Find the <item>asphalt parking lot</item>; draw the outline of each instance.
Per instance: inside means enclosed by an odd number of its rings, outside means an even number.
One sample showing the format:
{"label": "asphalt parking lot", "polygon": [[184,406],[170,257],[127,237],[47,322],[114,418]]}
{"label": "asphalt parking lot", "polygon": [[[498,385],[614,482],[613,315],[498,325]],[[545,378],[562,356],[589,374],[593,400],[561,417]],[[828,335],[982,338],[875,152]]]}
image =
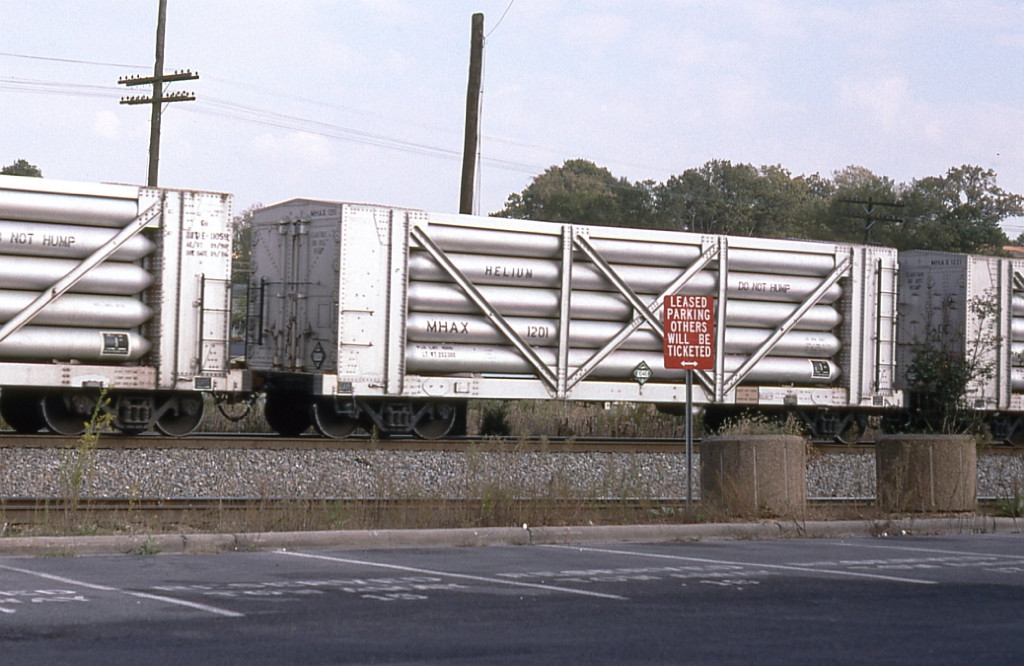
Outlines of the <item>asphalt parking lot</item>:
{"label": "asphalt parking lot", "polygon": [[304,549],[205,555],[100,555],[80,557],[0,557],[0,655],[10,664],[243,663],[247,664],[444,663],[776,663],[1018,663],[1024,652],[1024,537],[1018,533],[956,536],[762,540],[381,549]]}

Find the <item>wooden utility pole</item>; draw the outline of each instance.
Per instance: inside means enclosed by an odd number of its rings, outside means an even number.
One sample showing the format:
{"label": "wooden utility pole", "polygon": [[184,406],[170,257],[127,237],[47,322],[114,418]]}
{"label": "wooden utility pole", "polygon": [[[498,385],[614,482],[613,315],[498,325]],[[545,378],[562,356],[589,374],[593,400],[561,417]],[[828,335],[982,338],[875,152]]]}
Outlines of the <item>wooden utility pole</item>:
{"label": "wooden utility pole", "polygon": [[460,201],[460,214],[473,214],[475,172],[479,126],[480,95],[482,76],[482,66],[484,14],[477,13],[472,16],[470,61],[466,108],[465,132]]}
{"label": "wooden utility pole", "polygon": [[843,203],[858,205],[862,207],[864,214],[847,213],[845,216],[864,220],[864,243],[869,245],[871,236],[871,230],[877,221],[887,221],[897,223],[902,223],[905,219],[897,216],[876,214],[876,207],[891,208],[903,208],[904,204],[897,202],[876,202],[870,196],[867,200],[845,199],[839,200]]}
{"label": "wooden utility pole", "polygon": [[198,79],[199,75],[188,70],[167,74],[163,73],[166,14],[167,0],[159,0],[158,19],[154,73],[152,77],[123,77],[117,82],[128,87],[143,85],[152,85],[152,96],[135,96],[122,98],[119,103],[128,105],[152,104],[149,155],[148,184],[151,188],[157,186],[158,178],[162,107],[164,103],[195,100],[194,93],[174,93],[164,94],[163,84],[167,82]]}

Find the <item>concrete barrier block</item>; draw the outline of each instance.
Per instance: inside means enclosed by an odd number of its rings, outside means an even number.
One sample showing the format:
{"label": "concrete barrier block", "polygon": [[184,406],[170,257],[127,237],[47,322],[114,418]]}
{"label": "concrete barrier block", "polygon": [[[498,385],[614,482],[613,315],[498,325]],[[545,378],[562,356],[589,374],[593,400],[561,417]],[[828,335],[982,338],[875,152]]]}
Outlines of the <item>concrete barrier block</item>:
{"label": "concrete barrier block", "polygon": [[806,441],[802,437],[787,435],[755,435],[747,436],[711,437],[701,442],[701,501],[736,516],[802,516],[806,507]]}
{"label": "concrete barrier block", "polygon": [[974,438],[969,435],[902,434],[881,436],[876,444],[877,503],[880,508],[894,512],[917,511],[923,512],[974,511],[977,507],[977,450]]}

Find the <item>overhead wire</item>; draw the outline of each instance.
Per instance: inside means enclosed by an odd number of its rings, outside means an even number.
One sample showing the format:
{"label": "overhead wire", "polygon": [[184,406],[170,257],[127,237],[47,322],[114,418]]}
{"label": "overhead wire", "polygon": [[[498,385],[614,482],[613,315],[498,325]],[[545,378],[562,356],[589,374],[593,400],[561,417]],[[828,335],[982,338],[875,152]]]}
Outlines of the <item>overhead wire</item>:
{"label": "overhead wire", "polygon": [[[428,156],[450,159],[461,159],[461,153],[456,150],[421,142],[407,140],[336,124],[257,108],[202,94],[197,100],[198,106],[181,107],[183,111],[223,117],[245,122],[287,130],[300,131],[331,139],[380,147]],[[12,77],[0,77],[0,89],[23,93],[79,97],[118,99],[123,95],[123,91],[112,86],[95,85],[66,82],[58,82]],[[483,161],[494,168],[536,174],[539,165],[497,158],[487,158]]]}
{"label": "overhead wire", "polygon": [[[330,139],[369,145],[423,155],[448,159],[462,159],[459,151],[425,143],[406,140],[344,126],[252,107],[205,95],[197,96],[197,105],[185,105],[180,109],[188,112],[219,116],[280,129],[309,132]],[[114,86],[48,81],[10,77],[0,77],[0,89],[32,94],[121,99],[123,90]],[[568,149],[558,149],[482,133],[478,124],[477,163],[502,170],[531,174],[541,173],[551,165],[485,156],[482,150],[483,139],[496,144],[514,146],[564,155]],[[408,124],[435,131],[451,133],[455,130],[385,116],[379,113],[301,96],[279,94],[261,87],[232,81],[214,76],[204,75],[206,79],[228,85],[255,90],[261,93],[341,110]],[[144,66],[81,59],[41,56],[0,51],[0,57],[5,57],[74,64],[147,70]],[[486,35],[492,35],[515,3],[511,0],[497,23]],[[478,167],[476,192],[480,192],[482,170]],[[483,87],[481,86],[481,112]]]}
{"label": "overhead wire", "polygon": [[[188,106],[181,110],[188,112],[220,116],[255,124],[308,133],[331,139],[404,151],[416,154],[453,159],[461,159],[461,153],[456,150],[420,142],[406,140],[322,121],[308,119],[288,114],[268,111],[205,95],[200,99],[203,103],[196,107]],[[538,165],[495,158],[485,158],[485,162],[494,167],[508,170],[535,173]],[[205,106],[214,107],[209,110]]]}
{"label": "overhead wire", "polygon": [[0,51],[0,56],[5,57],[55,62],[66,64],[79,64],[96,66],[113,67],[128,69],[139,69],[143,70],[148,69],[139,65],[96,61],[78,59],[31,55],[29,54],[20,54]]}
{"label": "overhead wire", "polygon": [[494,27],[484,36],[485,42],[488,37],[495,32],[500,25],[514,4],[515,0],[510,0],[510,1],[506,8],[499,18]]}
{"label": "overhead wire", "polygon": [[0,77],[0,89],[22,92],[43,94],[66,95],[88,97],[118,97],[118,90],[110,86],[95,85],[67,82],[57,82],[34,79],[27,79],[15,77]]}

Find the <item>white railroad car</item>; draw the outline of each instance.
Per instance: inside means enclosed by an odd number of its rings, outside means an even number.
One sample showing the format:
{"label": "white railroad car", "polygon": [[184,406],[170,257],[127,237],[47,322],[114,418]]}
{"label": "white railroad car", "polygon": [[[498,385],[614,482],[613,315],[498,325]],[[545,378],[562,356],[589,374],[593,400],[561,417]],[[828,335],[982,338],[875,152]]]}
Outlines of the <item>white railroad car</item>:
{"label": "white railroad car", "polygon": [[994,439],[1019,444],[1024,443],[1024,259],[927,251],[905,251],[900,253],[901,269],[898,310],[900,319],[898,360],[902,369],[898,379],[900,388],[909,391],[907,372],[920,349],[942,349],[974,370],[965,395],[966,406],[984,414]]}
{"label": "white railroad car", "polygon": [[825,434],[838,434],[853,420],[902,404],[902,394],[894,385],[897,254],[892,248],[719,236],[430,213],[409,209],[294,199],[255,212],[247,339],[248,365],[267,391],[267,421],[282,434],[295,435],[313,424],[324,436],[345,437],[358,426],[435,438],[450,432],[467,398],[650,402],[674,410],[685,404],[685,371],[664,369],[662,306],[666,294],[705,295],[715,297],[714,369],[694,372],[694,403],[723,413],[743,407],[799,409]]}
{"label": "white railroad car", "polygon": [[195,429],[203,414],[202,392],[237,392],[244,388],[245,375],[229,371],[228,340],[231,263],[231,196],[218,193],[64,182],[46,179],[0,176],[0,414],[17,432],[30,433],[46,427],[61,435],[81,434],[102,392],[114,426],[127,433],[155,428],[168,435],[183,435]]}

